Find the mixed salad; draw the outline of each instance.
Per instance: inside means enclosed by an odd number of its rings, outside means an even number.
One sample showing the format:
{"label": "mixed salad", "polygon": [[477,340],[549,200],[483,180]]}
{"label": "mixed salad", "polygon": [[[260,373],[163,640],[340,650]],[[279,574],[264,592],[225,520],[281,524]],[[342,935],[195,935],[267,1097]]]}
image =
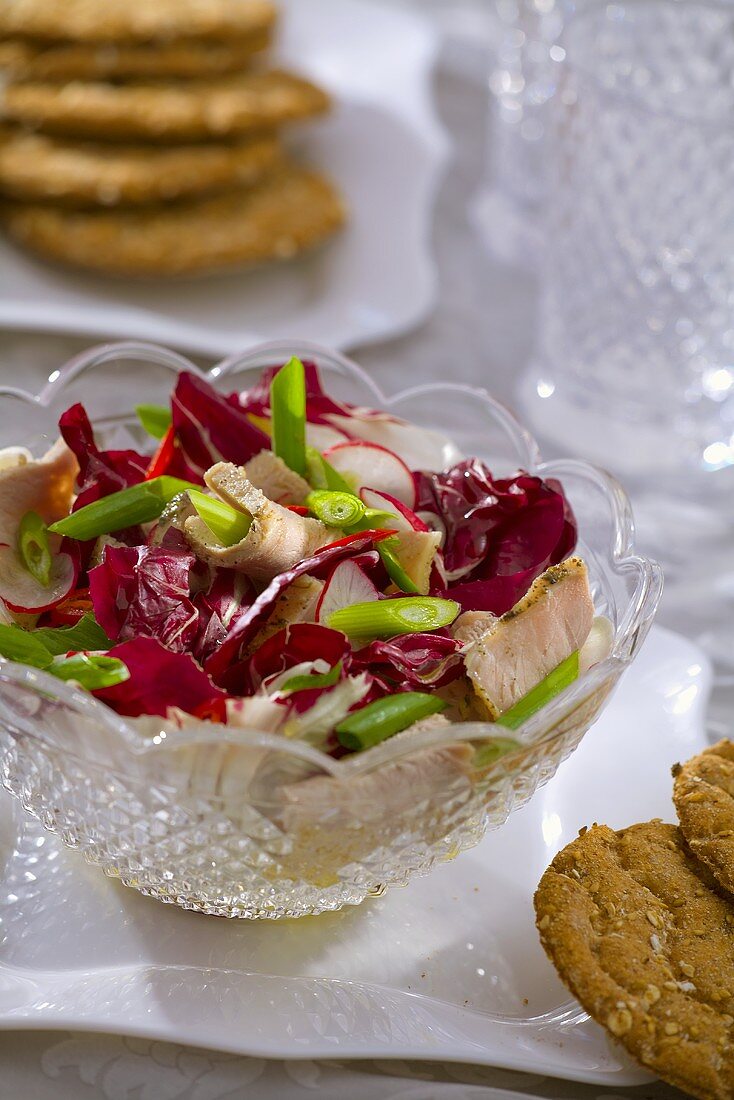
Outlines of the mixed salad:
{"label": "mixed salad", "polygon": [[144,405],[136,410],[153,454],[100,448],[82,404],[67,409],[59,419],[60,439],[41,460],[20,446],[0,451],[0,656],[79,684],[120,714],[136,720],[155,715],[180,726],[202,720],[296,737],[337,756],[367,750],[388,738],[435,723],[480,719],[513,730],[609,649],[611,627],[595,617],[585,563],[575,555],[576,521],[560,484],[523,472],[500,480],[476,457],[448,464],[434,436],[388,414],[335,400],[325,392],[316,366],[295,359],[266,371],[252,390],[223,396],[192,372],[180,374],[168,408]]}

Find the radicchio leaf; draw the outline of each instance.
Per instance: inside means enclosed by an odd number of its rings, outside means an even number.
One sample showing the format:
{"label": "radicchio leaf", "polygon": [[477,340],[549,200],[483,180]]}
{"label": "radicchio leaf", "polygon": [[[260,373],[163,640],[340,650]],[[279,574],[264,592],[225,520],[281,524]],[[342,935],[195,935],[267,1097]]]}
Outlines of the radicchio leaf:
{"label": "radicchio leaf", "polygon": [[155,639],[147,637],[138,637],[109,649],[107,656],[121,660],[131,673],[129,679],[118,685],[94,691],[94,695],[105,702],[122,715],[136,717],[144,714],[166,716],[170,708],[177,708],[187,713],[200,716],[223,715],[226,694],[214,685],[208,676],[190,655],[172,652]]}
{"label": "radicchio leaf", "polygon": [[[342,401],[335,400],[324,391],[318,366],[312,361],[304,360],[306,399],[306,419],[309,424],[322,425],[336,430],[344,436],[356,440],[365,438],[365,425],[372,422],[391,424],[403,424],[398,419],[384,412]],[[233,393],[228,399],[238,407],[256,416],[270,418],[270,385],[280,365],[264,369],[256,385],[242,394]]]}
{"label": "radicchio leaf", "polygon": [[247,612],[256,595],[256,591],[251,581],[242,573],[229,569],[216,569],[210,588],[194,596],[194,603],[199,615],[197,636],[192,648],[195,657],[203,664],[221,644],[229,632],[234,629],[239,621]]}
{"label": "radicchio leaf", "polygon": [[97,446],[90,421],[82,404],[78,403],[66,410],[59,419],[59,427],[62,437],[75,456],[79,465],[78,483],[79,492],[72,510],[76,510],[98,499],[143,481],[150,459],[133,450],[100,450]]}
{"label": "radicchio leaf", "polygon": [[188,467],[201,480],[204,472],[216,462],[225,461],[243,465],[264,449],[270,449],[270,438],[252,423],[244,411],[216,391],[204,380],[189,372],[183,372],[179,376],[172,400],[172,421],[181,450]]}
{"label": "radicchio leaf", "polygon": [[534,579],[550,565],[561,561],[572,552],[576,541],[576,523],[560,484],[524,473],[509,479],[493,479],[489,470],[479,459],[467,459],[444,473],[419,472],[415,475],[418,498],[417,512],[435,515],[438,527],[445,529],[443,557],[449,583],[447,592],[467,610],[487,610],[501,615],[523,596]]}
{"label": "radicchio leaf", "polygon": [[89,572],[90,593],[96,619],[112,639],[124,641],[137,637],[153,637],[175,653],[190,650],[198,631],[199,612],[190,598],[190,573],[196,562],[193,553],[148,546],[126,547],[106,546],[102,563]]}
{"label": "radicchio leaf", "polygon": [[386,692],[424,690],[428,687],[435,688],[442,687],[461,676],[463,669],[461,653],[461,643],[444,631],[430,633],[407,634],[387,641],[374,641],[354,654],[351,666],[351,672],[364,671],[370,673]]}
{"label": "radicchio leaf", "polygon": [[353,534],[319,549],[310,557],[304,559],[289,570],[276,576],[230,630],[222,643],[205,664],[206,670],[217,682],[226,672],[227,668],[237,660],[242,649],[251,639],[270,614],[279,595],[296,578],[306,574],[322,578],[341,559],[365,552],[392,533],[380,530]]}
{"label": "radicchio leaf", "polygon": [[[297,665],[311,661],[317,656],[331,668],[340,662],[345,662],[350,652],[349,642],[343,633],[315,623],[295,623],[284,628],[270,638],[250,656],[229,671],[226,678],[226,683],[230,691],[234,691],[236,678],[236,694],[252,695],[272,678]],[[312,690],[308,689],[298,694],[312,696]]]}

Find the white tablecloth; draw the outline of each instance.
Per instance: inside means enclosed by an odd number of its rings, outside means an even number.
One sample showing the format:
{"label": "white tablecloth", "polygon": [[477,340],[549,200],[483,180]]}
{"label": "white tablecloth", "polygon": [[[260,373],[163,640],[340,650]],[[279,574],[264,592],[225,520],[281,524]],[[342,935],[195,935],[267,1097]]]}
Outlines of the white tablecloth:
{"label": "white tablecloth", "polygon": [[[115,1036],[31,1032],[0,1034],[0,1098],[31,1100],[247,1100],[303,1100],[310,1095],[353,1100],[503,1100],[523,1096],[577,1100],[622,1100],[619,1092],[472,1066],[395,1062],[346,1063],[305,1061],[276,1063]],[[417,332],[383,345],[355,352],[355,356],[389,392],[413,381],[450,378],[483,385],[512,403],[516,375],[531,350],[534,289],[529,280],[492,262],[471,224],[469,213],[484,167],[487,105],[476,52],[460,57],[458,45],[449,48],[436,85],[440,113],[455,142],[455,159],[438,202],[435,234],[441,280],[440,301],[433,318]],[[0,376],[36,390],[52,370],[89,342],[76,338],[0,333]],[[675,1098],[677,1091],[658,1084],[622,1092],[628,1097]]]}

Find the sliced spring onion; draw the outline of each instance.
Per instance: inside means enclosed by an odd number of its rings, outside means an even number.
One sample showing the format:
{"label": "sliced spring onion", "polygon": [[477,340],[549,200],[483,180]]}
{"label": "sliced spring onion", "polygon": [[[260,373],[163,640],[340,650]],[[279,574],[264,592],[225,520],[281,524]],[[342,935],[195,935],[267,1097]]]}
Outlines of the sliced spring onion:
{"label": "sliced spring onion", "polygon": [[514,731],[570,684],[579,677],[579,652],[575,651],[525,695],[511,708],[497,718],[497,723]]}
{"label": "sliced spring onion", "polygon": [[419,591],[418,587],[403,568],[396,551],[397,547],[397,540],[391,537],[383,540],[376,547],[390,579],[402,592],[416,595]]}
{"label": "sliced spring onion", "polygon": [[325,489],[342,492],[352,493],[353,489],[337,470],[332,466],[316,448],[306,445],[306,478],[315,489]]}
{"label": "sliced spring onion", "polygon": [[188,495],[199,516],[215,537],[225,546],[231,546],[245,538],[249,531],[252,523],[252,517],[244,512],[239,511],[223,501],[207,496],[199,491],[191,490]]}
{"label": "sliced spring onion", "polygon": [[447,704],[440,697],[418,692],[406,692],[377,700],[350,714],[335,727],[340,744],[351,751],[361,751],[370,748],[411,725],[420,719],[442,711]]}
{"label": "sliced spring onion", "polygon": [[67,657],[57,656],[47,671],[58,678],[67,681],[75,681],[88,690],[92,691],[116,685],[129,679],[130,674],[126,665],[117,658],[94,654],[77,653]]}
{"label": "sliced spring onion", "polygon": [[43,644],[51,655],[65,654],[71,651],[95,651],[106,650],[112,647],[114,643],[105,633],[92,614],[85,614],[76,624],[66,627],[47,627],[35,629],[31,636]]}
{"label": "sliced spring onion", "polygon": [[84,541],[158,518],[167,504],[176,496],[185,491],[200,488],[187,481],[164,475],[106,496],[82,508],[50,526],[49,531]]}
{"label": "sliced spring onion", "polygon": [[370,508],[365,508],[364,517],[352,528],[356,531],[365,530],[384,529],[395,530],[395,516],[388,512]]}
{"label": "sliced spring onion", "polygon": [[50,583],[50,577],[52,562],[52,558],[46,525],[40,515],[32,510],[24,514],[20,522],[18,534],[18,553],[26,569],[42,586],[47,587]]}
{"label": "sliced spring onion", "polygon": [[293,356],[277,373],[273,378],[270,389],[270,400],[272,420],[272,445],[274,453],[283,460],[288,467],[300,475],[305,476],[307,470],[305,437],[306,417],[306,401],[305,374],[302,362]]}
{"label": "sliced spring onion", "polygon": [[147,433],[156,439],[163,439],[172,423],[170,408],[151,404],[142,404],[135,407],[135,412],[142,426]]}
{"label": "sliced spring onion", "polygon": [[508,738],[493,738],[489,741],[481,744],[476,750],[473,762],[473,767],[477,769],[487,767],[494,763],[505,755],[518,749],[519,743]]}
{"label": "sliced spring onion", "polygon": [[328,626],[356,638],[388,638],[407,633],[414,633],[438,629],[449,625],[459,613],[461,607],[454,601],[435,597],[409,596],[410,597],[370,601],[351,605],[333,612],[328,618]]}
{"label": "sliced spring onion", "polygon": [[281,693],[293,693],[309,689],[330,687],[337,683],[341,674],[342,662],[338,661],[328,672],[296,675],[287,680],[280,688]]}
{"label": "sliced spring onion", "polygon": [[[376,548],[391,581],[402,591],[409,594],[418,594],[418,588],[409,576],[403,567],[396,552],[397,540],[393,538],[387,538],[378,544]],[[388,512],[376,509],[366,508],[362,519],[350,529],[353,531],[383,529],[395,529],[395,516]]]}
{"label": "sliced spring onion", "polygon": [[365,516],[366,508],[362,501],[352,493],[328,490],[314,490],[306,497],[306,505],[315,516],[326,525],[341,528],[348,528],[359,522]]}

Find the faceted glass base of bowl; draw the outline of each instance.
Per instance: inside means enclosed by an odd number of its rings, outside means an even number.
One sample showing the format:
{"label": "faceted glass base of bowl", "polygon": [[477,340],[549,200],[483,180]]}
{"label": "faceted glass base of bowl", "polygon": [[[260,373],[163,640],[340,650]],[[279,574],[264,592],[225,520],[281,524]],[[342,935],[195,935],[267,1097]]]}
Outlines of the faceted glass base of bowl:
{"label": "faceted glass base of bowl", "polygon": [[[234,796],[208,799],[197,793],[193,767],[188,791],[171,794],[156,782],[146,782],[146,768],[137,776],[110,773],[103,779],[98,768],[71,757],[26,732],[21,722],[11,716],[14,686],[5,684],[0,699],[5,715],[0,733],[1,783],[31,815],[110,876],[160,901],[207,914],[240,919],[275,919],[317,914],[356,904],[390,886],[401,885],[480,842],[486,830],[503,825],[512,811],[525,803],[572,752],[602,708],[618,676],[617,671],[581,700],[571,713],[558,722],[549,741],[524,748],[476,772],[422,793],[424,797],[361,820],[331,813],[330,822],[319,820],[309,828],[285,828]],[[421,788],[410,768],[396,778],[413,776],[412,793]],[[380,774],[387,789],[396,781],[384,769]]]}

